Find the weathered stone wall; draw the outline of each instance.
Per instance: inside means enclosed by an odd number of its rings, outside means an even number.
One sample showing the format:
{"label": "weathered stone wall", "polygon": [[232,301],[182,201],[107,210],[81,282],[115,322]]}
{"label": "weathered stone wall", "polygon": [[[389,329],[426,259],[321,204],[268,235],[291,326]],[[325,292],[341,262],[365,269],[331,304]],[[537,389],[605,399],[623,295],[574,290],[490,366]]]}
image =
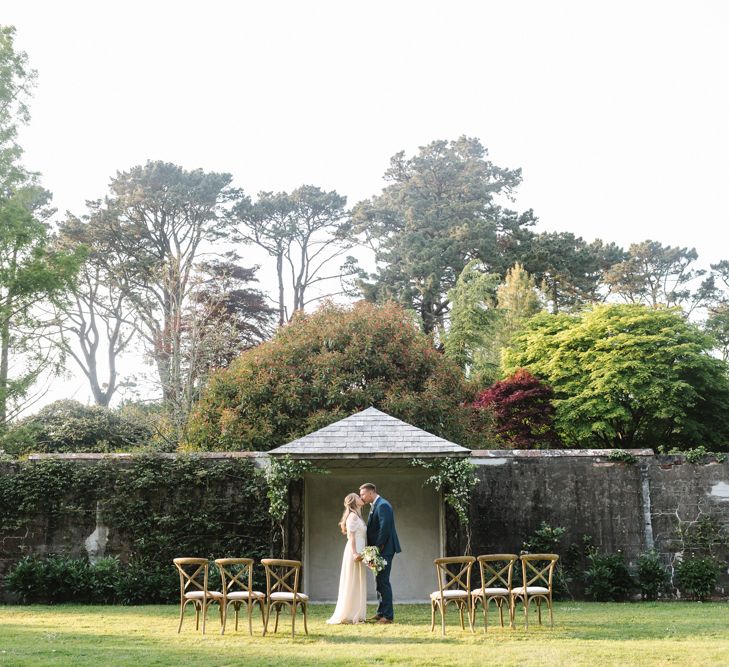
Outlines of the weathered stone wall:
{"label": "weathered stone wall", "polygon": [[[708,518],[725,539],[729,534],[729,463],[690,464],[681,457],[654,457],[650,451],[634,451],[637,463],[625,463],[611,460],[606,451],[473,451],[472,461],[476,464],[481,483],[475,490],[472,508],[472,553],[519,552],[524,541],[536,532],[542,522],[566,529],[563,545],[581,544],[584,535],[590,536],[594,545],[607,554],[622,550],[632,564],[646,550],[655,547],[669,566],[686,550],[682,532]],[[58,518],[51,524],[41,517],[20,531],[0,533],[0,578],[22,555],[52,553],[95,556],[94,550],[124,558],[129,547],[114,534],[103,535],[104,526],[92,507],[83,512]],[[78,465],[95,465],[103,457],[92,455],[78,455]],[[725,571],[720,580],[720,592],[729,593],[729,576]],[[13,474],[14,465],[1,465],[0,476]],[[253,455],[262,465],[265,455]],[[400,512],[398,522],[408,521]],[[216,454],[207,454],[206,458],[215,459]]]}
{"label": "weathered stone wall", "polygon": [[[686,544],[681,531],[696,525],[703,519],[708,519],[725,540],[729,537],[729,463],[690,464],[680,456],[653,456],[650,450],[632,451],[638,462],[627,463],[611,460],[607,451],[572,450],[540,452],[490,450],[472,453],[481,483],[476,489],[472,509],[473,553],[519,553],[522,543],[538,529],[542,522],[566,529],[563,544],[582,545],[584,536],[589,536],[593,544],[606,554],[622,550],[629,562],[634,563],[640,554],[654,547],[670,567],[685,550]],[[729,576],[726,570],[720,578],[720,593],[729,592]]]}

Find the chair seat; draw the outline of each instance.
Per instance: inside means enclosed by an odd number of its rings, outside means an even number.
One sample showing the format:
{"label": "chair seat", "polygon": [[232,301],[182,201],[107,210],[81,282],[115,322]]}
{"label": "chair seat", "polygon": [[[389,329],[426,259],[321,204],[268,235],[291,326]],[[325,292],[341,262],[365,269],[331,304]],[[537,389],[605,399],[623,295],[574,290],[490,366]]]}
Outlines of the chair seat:
{"label": "chair seat", "polygon": [[[466,590],[445,590],[442,594],[443,598],[450,599],[468,598],[469,594]],[[441,591],[436,591],[430,594],[430,599],[441,599]]]}
{"label": "chair seat", "polygon": [[[227,594],[227,599],[235,601],[238,600],[245,600],[249,598],[249,591],[234,591]],[[265,594],[261,592],[257,591],[251,591],[250,597],[254,599],[265,599]]]}
{"label": "chair seat", "polygon": [[[545,595],[549,593],[549,589],[545,587],[537,586],[527,586],[526,589],[526,595]],[[514,594],[520,595],[524,595],[524,587],[520,587],[513,590]]]}
{"label": "chair seat", "polygon": [[[275,592],[270,595],[270,599],[273,601],[294,601],[294,594],[290,592]],[[308,595],[301,593],[297,593],[297,599],[299,600],[308,601],[309,598]]]}
{"label": "chair seat", "polygon": [[[205,595],[204,591],[194,591],[186,592],[184,596],[187,599],[202,599]],[[217,598],[223,598],[222,593],[218,591],[208,590],[207,595],[208,597]]]}
{"label": "chair seat", "polygon": [[488,587],[484,589],[478,588],[473,590],[471,594],[475,597],[479,597],[483,595],[487,597],[494,596],[505,596],[505,597],[509,595],[509,591],[507,588],[495,587]]}

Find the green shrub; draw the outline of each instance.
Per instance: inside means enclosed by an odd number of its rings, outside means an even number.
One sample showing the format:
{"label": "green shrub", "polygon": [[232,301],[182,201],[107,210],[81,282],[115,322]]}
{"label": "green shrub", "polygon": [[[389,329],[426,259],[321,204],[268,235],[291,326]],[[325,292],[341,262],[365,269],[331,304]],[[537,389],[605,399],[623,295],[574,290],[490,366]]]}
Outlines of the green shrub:
{"label": "green shrub", "polygon": [[85,560],[59,555],[50,555],[46,558],[27,556],[12,568],[6,577],[5,584],[7,590],[16,595],[24,602],[58,603],[73,601],[87,601],[89,594],[89,563]]}
{"label": "green shrub", "polygon": [[117,602],[119,598],[120,583],[124,574],[118,557],[108,557],[101,559],[94,564],[89,566],[89,578],[87,583],[88,601],[92,603],[101,604],[109,604]]}
{"label": "green shrub", "polygon": [[[16,596],[24,603],[45,603],[49,604],[65,602],[100,604],[163,604],[177,601],[179,593],[179,581],[177,573],[172,564],[146,565],[141,563],[121,564],[118,558],[112,557],[104,558],[92,565],[86,559],[52,555],[46,558],[31,556],[25,558],[12,567],[5,579],[5,589]],[[211,567],[210,582],[219,582],[219,575]]]}
{"label": "green shrub", "polygon": [[691,557],[681,561],[676,568],[676,580],[680,591],[698,599],[703,599],[710,596],[715,588],[718,576],[719,567],[717,562],[714,558],[706,557]]}
{"label": "green shrub", "polygon": [[593,549],[588,556],[589,565],[586,573],[586,595],[596,601],[623,601],[628,599],[635,588],[635,583],[626,563],[622,552],[611,554],[600,554],[597,549]]}
{"label": "green shrub", "polygon": [[16,455],[31,453],[70,452],[102,452],[125,451],[142,447],[151,438],[152,432],[146,422],[127,413],[95,405],[87,406],[72,400],[59,400],[44,407],[36,414],[25,418],[12,425],[3,436],[2,445],[8,453]]}
{"label": "green shrub", "polygon": [[[522,543],[522,553],[561,553],[560,543],[566,531],[563,527],[554,527],[546,522],[542,522],[536,531]],[[571,596],[569,590],[568,579],[562,563],[558,561],[553,576],[553,595],[558,599],[563,599]],[[522,574],[521,563],[517,562],[514,568],[514,579],[513,583],[515,587],[522,584]]]}
{"label": "green shrub", "polygon": [[645,599],[652,600],[657,599],[659,593],[664,592],[668,579],[668,574],[660,559],[659,555],[654,549],[639,556],[637,566],[637,581],[642,595]]}
{"label": "green shrub", "polygon": [[623,462],[627,464],[635,464],[638,460],[636,456],[625,450],[621,449],[616,449],[612,451],[607,457],[610,461]]}

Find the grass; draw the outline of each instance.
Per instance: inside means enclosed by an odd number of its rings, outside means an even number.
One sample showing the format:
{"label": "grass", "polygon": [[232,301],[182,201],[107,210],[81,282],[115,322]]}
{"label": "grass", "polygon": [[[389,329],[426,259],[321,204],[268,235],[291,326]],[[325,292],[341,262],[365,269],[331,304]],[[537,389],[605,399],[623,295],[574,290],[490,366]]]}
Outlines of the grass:
{"label": "grass", "polygon": [[221,637],[214,610],[205,636],[194,631],[194,615],[188,614],[180,636],[176,632],[178,608],[169,606],[112,607],[71,605],[47,606],[0,606],[0,664],[4,667],[62,665],[124,666],[171,665],[209,666],[238,665],[482,665],[591,665],[717,665],[729,663],[729,605],[725,603],[606,603],[566,602],[555,604],[555,628],[531,626],[527,633],[520,623],[515,631],[493,627],[484,635],[480,616],[475,634],[460,629],[453,611],[449,617],[446,639],[430,631],[430,614],[428,605],[397,605],[395,625],[326,626],[325,622],[332,610],[332,605],[315,605],[310,608],[309,637],[303,635],[303,626],[296,622],[302,634],[291,640],[289,616],[283,616],[278,635],[261,637],[260,615],[256,616],[253,638],[249,637],[245,622],[237,634],[231,624]]}

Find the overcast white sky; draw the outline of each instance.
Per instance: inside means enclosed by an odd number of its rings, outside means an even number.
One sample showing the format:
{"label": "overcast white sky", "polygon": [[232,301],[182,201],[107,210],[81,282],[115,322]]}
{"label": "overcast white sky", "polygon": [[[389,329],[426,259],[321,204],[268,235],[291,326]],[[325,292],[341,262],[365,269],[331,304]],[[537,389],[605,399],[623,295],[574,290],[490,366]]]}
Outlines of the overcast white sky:
{"label": "overcast white sky", "polygon": [[[480,137],[496,164],[524,169],[516,208],[534,208],[543,230],[569,230],[589,240],[598,237],[624,245],[647,238],[696,247],[704,264],[729,257],[729,221],[725,203],[729,174],[729,1],[495,1],[243,2],[136,2],[2,0],[0,22],[17,26],[17,46],[27,52],[39,75],[31,125],[21,134],[27,167],[40,171],[58,209],[82,213],[85,200],[104,196],[110,175],[152,158],[192,168],[230,172],[246,191],[291,189],[306,182],[347,195],[351,204],[378,192],[390,156],[402,148],[410,153],[431,140],[467,135]],[[85,401],[87,393],[81,381],[75,397]]]}

